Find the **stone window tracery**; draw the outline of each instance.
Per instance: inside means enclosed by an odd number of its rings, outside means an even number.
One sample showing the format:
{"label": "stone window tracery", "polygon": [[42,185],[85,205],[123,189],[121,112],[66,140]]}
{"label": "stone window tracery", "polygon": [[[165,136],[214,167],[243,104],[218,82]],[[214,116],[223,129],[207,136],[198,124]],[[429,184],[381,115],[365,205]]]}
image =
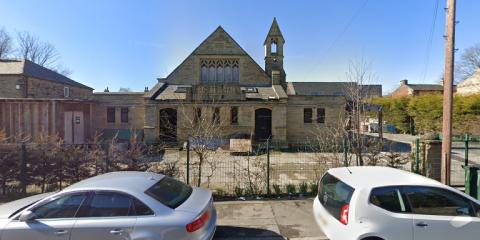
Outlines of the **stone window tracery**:
{"label": "stone window tracery", "polygon": [[201,59],[200,78],[203,83],[229,83],[233,82],[238,83],[239,81],[239,66],[238,59]]}

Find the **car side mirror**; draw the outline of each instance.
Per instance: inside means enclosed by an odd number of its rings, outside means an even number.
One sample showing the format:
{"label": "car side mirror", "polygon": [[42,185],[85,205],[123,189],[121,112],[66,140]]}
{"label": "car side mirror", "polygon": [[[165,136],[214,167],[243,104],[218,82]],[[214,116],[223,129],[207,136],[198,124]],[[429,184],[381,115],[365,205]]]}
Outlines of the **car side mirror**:
{"label": "car side mirror", "polygon": [[31,211],[25,211],[19,216],[19,220],[23,222],[26,222],[30,221],[35,220],[36,216],[37,218],[36,214]]}

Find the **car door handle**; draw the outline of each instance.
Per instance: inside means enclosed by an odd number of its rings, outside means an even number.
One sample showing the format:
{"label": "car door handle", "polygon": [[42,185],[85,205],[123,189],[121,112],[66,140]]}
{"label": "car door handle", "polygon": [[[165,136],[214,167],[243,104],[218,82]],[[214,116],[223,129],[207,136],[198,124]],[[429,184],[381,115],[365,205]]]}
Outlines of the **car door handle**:
{"label": "car door handle", "polygon": [[427,223],[423,222],[420,222],[416,223],[416,226],[421,227],[426,227],[429,225]]}
{"label": "car door handle", "polygon": [[112,229],[114,230],[110,230],[110,233],[114,235],[120,235],[125,231],[122,229]]}
{"label": "car door handle", "polygon": [[67,234],[69,232],[66,230],[58,230],[53,233],[58,236]]}

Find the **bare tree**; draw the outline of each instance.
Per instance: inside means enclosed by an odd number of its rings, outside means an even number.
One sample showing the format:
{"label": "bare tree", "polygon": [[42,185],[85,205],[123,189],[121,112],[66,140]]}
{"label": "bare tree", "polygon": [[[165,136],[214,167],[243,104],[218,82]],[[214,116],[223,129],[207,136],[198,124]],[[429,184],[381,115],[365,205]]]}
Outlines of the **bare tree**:
{"label": "bare tree", "polygon": [[59,54],[53,45],[47,42],[42,42],[39,37],[28,32],[18,32],[17,36],[18,46],[18,54],[22,57],[39,65],[49,68],[54,68],[59,58]]}
{"label": "bare tree", "polygon": [[222,138],[221,132],[222,128],[221,108],[219,104],[219,101],[224,92],[223,86],[219,85],[215,86],[195,86],[191,93],[191,99],[186,99],[183,101],[179,101],[178,108],[181,121],[181,127],[187,130],[187,136],[190,142],[190,147],[196,157],[192,164],[196,169],[196,185],[199,186],[202,184],[202,178],[206,177],[209,183],[217,167],[217,162],[214,157],[221,142]]}
{"label": "bare tree", "polygon": [[9,57],[13,50],[13,43],[11,38],[7,31],[3,28],[1,29],[0,30],[0,59],[4,59],[8,57]]}
{"label": "bare tree", "polygon": [[356,155],[357,161],[357,165],[364,165],[363,157],[362,155],[364,147],[364,142],[362,136],[362,130],[361,132],[362,123],[365,119],[366,115],[363,110],[365,101],[366,101],[368,91],[365,87],[366,84],[373,82],[375,77],[371,70],[371,64],[364,59],[356,61],[352,61],[346,74],[347,82],[344,88],[347,102],[347,119],[349,119],[349,123],[347,128],[348,132],[349,145]]}
{"label": "bare tree", "polygon": [[477,44],[465,49],[459,61],[456,65],[456,81],[457,83],[466,79],[476,72],[480,67],[480,43],[477,43]]}

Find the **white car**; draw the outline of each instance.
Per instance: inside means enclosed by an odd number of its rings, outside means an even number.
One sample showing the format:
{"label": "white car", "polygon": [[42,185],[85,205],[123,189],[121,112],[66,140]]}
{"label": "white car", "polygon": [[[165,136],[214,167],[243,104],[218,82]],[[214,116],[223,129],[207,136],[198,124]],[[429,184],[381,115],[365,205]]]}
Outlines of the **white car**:
{"label": "white car", "polygon": [[318,224],[329,239],[334,240],[467,240],[480,239],[480,202],[462,192],[431,179],[413,173],[386,167],[342,167],[328,170],[319,183],[318,194],[313,204],[314,216]]}

